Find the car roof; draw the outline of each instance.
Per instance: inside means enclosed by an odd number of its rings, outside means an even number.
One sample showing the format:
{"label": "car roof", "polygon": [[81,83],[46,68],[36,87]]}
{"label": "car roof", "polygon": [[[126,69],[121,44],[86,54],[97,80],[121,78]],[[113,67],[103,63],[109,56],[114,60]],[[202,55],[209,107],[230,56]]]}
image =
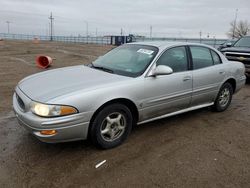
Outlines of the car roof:
{"label": "car roof", "polygon": [[195,45],[207,47],[211,48],[212,47],[204,44],[196,43],[184,42],[180,42],[172,41],[174,42],[162,41],[145,41],[143,42],[137,42],[129,43],[127,44],[132,44],[145,45],[152,46],[160,48],[168,48],[174,46],[189,45]]}

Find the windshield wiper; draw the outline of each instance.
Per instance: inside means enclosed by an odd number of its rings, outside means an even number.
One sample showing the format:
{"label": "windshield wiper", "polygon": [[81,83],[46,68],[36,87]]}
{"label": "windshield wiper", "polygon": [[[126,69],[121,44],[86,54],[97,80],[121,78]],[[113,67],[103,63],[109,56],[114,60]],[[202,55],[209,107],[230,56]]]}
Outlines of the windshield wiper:
{"label": "windshield wiper", "polygon": [[106,72],[113,73],[114,71],[105,67],[100,66],[96,66],[92,63],[91,62],[88,66],[93,68],[101,70]]}

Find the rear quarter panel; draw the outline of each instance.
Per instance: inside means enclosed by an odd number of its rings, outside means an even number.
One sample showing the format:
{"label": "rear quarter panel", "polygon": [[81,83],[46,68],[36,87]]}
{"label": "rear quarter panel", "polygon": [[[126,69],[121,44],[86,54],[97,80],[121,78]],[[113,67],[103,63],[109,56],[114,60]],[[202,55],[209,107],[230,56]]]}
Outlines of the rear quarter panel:
{"label": "rear quarter panel", "polygon": [[227,80],[231,78],[235,79],[236,83],[235,93],[236,92],[238,92],[245,84],[246,80],[245,71],[245,67],[243,63],[236,61],[230,61],[226,60],[225,64],[226,74],[226,78]]}

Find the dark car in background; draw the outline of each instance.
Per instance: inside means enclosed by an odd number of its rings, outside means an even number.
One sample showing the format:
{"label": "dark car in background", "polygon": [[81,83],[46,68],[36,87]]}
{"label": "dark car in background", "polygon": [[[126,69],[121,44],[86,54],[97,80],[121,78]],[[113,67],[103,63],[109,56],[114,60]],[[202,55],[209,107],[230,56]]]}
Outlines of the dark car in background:
{"label": "dark car in background", "polygon": [[249,79],[250,77],[250,36],[245,36],[236,41],[232,46],[222,49],[221,51],[226,57],[228,60],[233,61],[238,61],[242,62],[245,65],[246,75]]}
{"label": "dark car in background", "polygon": [[221,44],[219,46],[217,49],[220,51],[225,48],[230,47],[238,40],[236,39],[230,39]]}

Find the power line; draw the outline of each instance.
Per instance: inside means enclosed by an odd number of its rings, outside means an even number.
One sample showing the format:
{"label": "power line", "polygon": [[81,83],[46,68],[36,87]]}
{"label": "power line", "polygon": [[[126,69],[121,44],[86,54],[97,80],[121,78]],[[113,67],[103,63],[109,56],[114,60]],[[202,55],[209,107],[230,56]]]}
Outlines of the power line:
{"label": "power line", "polygon": [[53,41],[53,23],[54,19],[52,15],[52,11],[49,18],[50,20],[50,41]]}

